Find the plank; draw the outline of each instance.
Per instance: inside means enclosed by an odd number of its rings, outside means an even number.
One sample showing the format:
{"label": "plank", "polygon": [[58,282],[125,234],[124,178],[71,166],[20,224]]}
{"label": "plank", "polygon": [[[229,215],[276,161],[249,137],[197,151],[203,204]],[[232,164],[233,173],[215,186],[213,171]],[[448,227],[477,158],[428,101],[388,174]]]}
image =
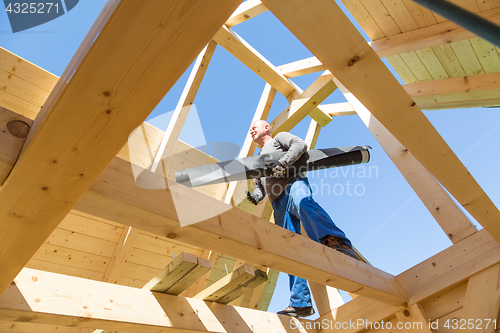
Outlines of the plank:
{"label": "plank", "polygon": [[[233,257],[258,263],[263,266],[275,269],[362,295],[379,299],[386,302],[398,304],[405,299],[394,280],[393,276],[321,245],[254,216],[236,209],[231,209],[229,205],[203,195],[183,186],[174,186],[164,191],[153,191],[137,188],[132,178],[130,165],[126,162],[115,159],[77,204],[74,209],[113,220],[118,220],[122,223],[161,235],[169,235],[171,239],[213,250]],[[203,222],[197,223],[184,227],[179,227],[179,213],[182,218],[194,219],[202,217]],[[192,210],[193,204],[200,209]]]}
{"label": "plank", "polygon": [[450,78],[467,76],[455,53],[449,44],[443,45],[432,47],[432,49],[437,57],[447,74]]}
{"label": "plank", "polygon": [[471,236],[402,273],[397,276],[398,280],[407,294],[411,303],[420,302],[438,293],[441,293],[465,282],[470,276],[498,263],[500,259],[500,246],[484,229]]}
{"label": "plank", "polygon": [[[0,321],[12,321],[20,318],[33,324],[46,324],[58,326],[81,328],[97,328],[114,331],[139,332],[157,332],[161,330],[172,330],[188,332],[213,332],[238,331],[242,327],[253,327],[254,332],[266,332],[270,330],[280,333],[290,331],[283,326],[283,320],[290,320],[276,314],[219,304],[206,304],[205,301],[158,293],[151,293],[151,291],[66,276],[23,268],[22,273],[16,278],[15,282],[0,298]],[[306,328],[305,332],[316,332],[318,331]],[[300,319],[303,324],[311,321]],[[33,283],[33,279],[37,279],[37,283]]]}
{"label": "plank", "polygon": [[242,265],[221,279],[193,297],[195,299],[202,299],[202,300],[226,304],[237,298],[245,293],[263,283],[267,280],[267,276],[263,271],[255,270],[251,267],[247,265]]}
{"label": "plank", "polygon": [[391,65],[396,71],[401,78],[406,84],[419,82],[419,81],[408,66],[400,55],[393,55],[395,56],[390,56],[386,58]]}
{"label": "plank", "polygon": [[381,0],[381,2],[402,32],[405,32],[419,29],[419,27],[411,15],[409,11],[402,0]]}
{"label": "plank", "polygon": [[317,105],[318,105],[330,95],[336,88],[336,87],[332,80],[333,75],[328,72],[325,72],[316,80],[302,93],[290,103],[291,104],[273,120],[269,123],[273,134],[273,136],[281,132],[286,132],[294,127],[310,113],[311,117],[324,126],[332,119],[328,115],[326,118],[324,113],[320,111],[313,113]]}
{"label": "plank", "polygon": [[466,216],[424,166],[374,117],[366,107],[357,100],[355,96],[346,89],[338,80],[333,79],[347,100],[352,105],[363,122],[374,136],[392,161],[415,192],[449,239],[455,244],[475,233],[476,229]]}
{"label": "plank", "polygon": [[8,72],[22,79],[27,81],[43,90],[51,92],[57,82],[58,78],[57,76],[47,71],[24,59],[1,47],[0,48],[0,69]]}
{"label": "plank", "polygon": [[479,8],[481,12],[496,8],[500,7],[500,1],[496,0],[477,0],[477,3]]}
{"label": "plank", "polygon": [[342,0],[343,3],[358,23],[372,40],[383,38],[386,36],[379,26],[375,21],[368,11],[364,6],[360,0]]}
{"label": "plank", "polygon": [[500,71],[500,59],[498,54],[494,45],[480,38],[471,38],[470,42],[485,73],[489,73],[496,72]]}
{"label": "plank", "polygon": [[423,28],[429,26],[435,25],[437,23],[436,19],[433,14],[430,10],[410,0],[402,0],[408,9],[419,28]]}
{"label": "plank", "polygon": [[38,113],[40,109],[40,107],[26,101],[1,89],[0,90],[0,107],[2,107],[17,113],[18,114],[26,117],[29,119],[34,119]]}
{"label": "plank", "polygon": [[[306,6],[298,0],[287,1],[287,8],[279,4],[277,0],[264,0],[266,5],[305,46],[323,62],[334,76],[390,131],[449,192],[496,240],[500,242],[500,212],[437,131],[404,90],[372,49],[367,46],[363,38],[336,4],[325,0],[316,2],[310,6]],[[328,42],[319,37],[329,35]],[[353,64],[348,62],[357,58],[361,59]],[[398,117],[394,117],[394,110],[398,110]],[[306,24],[313,20],[317,23],[313,25]]]}
{"label": "plank", "polygon": [[363,5],[386,36],[391,36],[399,34],[403,31],[399,28],[394,19],[389,13],[385,7],[381,2],[381,0],[363,0],[362,3]]}
{"label": "plank", "polygon": [[415,51],[418,56],[432,77],[433,80],[439,80],[449,78],[449,77],[445,70],[443,66],[437,57],[432,48],[428,48],[424,49]]}
{"label": "plank", "polygon": [[172,116],[154,159],[151,169],[152,172],[155,172],[161,160],[171,157],[178,139],[200,86],[211,59],[216,49],[217,43],[211,40],[209,43],[198,56],[194,64],[178,103]]}
{"label": "plank", "polygon": [[110,258],[111,258],[117,243],[97,238],[84,234],[66,230],[60,228],[56,228],[44,243],[49,244],[57,248],[60,247],[68,249],[71,249],[86,253],[94,254]]}
{"label": "plank", "polygon": [[413,98],[417,105],[423,109],[430,110],[460,108],[469,108],[486,107],[490,106],[494,107],[500,105],[499,89],[488,89],[490,90],[485,90],[465,92],[461,92],[437,95],[418,96]]}
{"label": "plank", "polygon": [[89,270],[88,267],[84,268],[79,268],[62,265],[60,263],[54,262],[45,261],[32,258],[26,265],[25,267],[43,271],[56,273],[65,275],[77,277],[99,281],[101,281],[103,277],[103,272],[100,272]]}
{"label": "plank", "polygon": [[135,247],[142,250],[162,255],[171,257],[182,252],[188,252],[199,256],[203,253],[203,249],[197,246],[192,245],[179,242],[174,239],[169,239],[164,236],[157,235],[141,230],[137,238],[135,243]]}
{"label": "plank", "polygon": [[218,32],[213,39],[244,64],[250,69],[284,96],[287,97],[295,91],[296,86],[284,76],[277,71],[275,66],[271,63],[242,38],[233,31],[224,26]]}
{"label": "plank", "polygon": [[194,255],[184,252],[179,255],[170,263],[157,275],[141,288],[145,289],[173,295],[178,295],[189,287],[211,269],[210,261],[206,259],[198,258]]}
{"label": "plank", "polygon": [[416,52],[412,51],[413,52],[403,53],[400,55],[403,60],[415,76],[419,82],[424,81],[429,81],[434,80],[432,76],[429,72]]}
{"label": "plank", "polygon": [[[463,306],[461,314],[461,320],[465,320],[468,328],[471,328],[470,323],[474,327],[474,331],[483,332],[495,332],[495,326],[492,321],[496,320],[499,313],[500,303],[500,287],[499,283],[500,275],[500,265],[497,264],[485,270],[475,274],[469,278]],[[491,320],[489,327],[485,324],[488,319]]]}
{"label": "plank", "polygon": [[476,53],[475,53],[469,40],[451,43],[450,44],[451,48],[452,48],[460,62],[467,76],[480,74],[485,73],[477,57]]}
{"label": "plank", "polygon": [[[153,2],[148,5],[131,0],[120,2],[89,51],[81,55],[84,59],[63,91],[56,89],[52,93],[55,103],[47,103],[46,112],[39,118],[30,134],[32,139],[7,180],[0,194],[0,250],[3,254],[0,260],[0,265],[5,268],[0,273],[0,293],[4,290],[36,251],[126,142],[129,134],[141,123],[181,75],[238,5],[237,0],[216,1],[205,1],[187,4],[183,1]],[[124,59],[124,53],[127,61],[116,62],[117,58]]]}
{"label": "plank", "polygon": [[23,79],[11,73],[0,68],[0,86],[2,90],[11,94],[21,99],[38,107],[41,107],[49,95],[49,91],[41,89],[30,82]]}
{"label": "plank", "polygon": [[45,325],[40,325],[28,323],[18,322],[10,322],[6,321],[4,322],[0,322],[0,332],[3,333],[13,332],[18,333],[29,333],[33,332],[46,333],[58,332],[59,333],[79,333],[80,329],[78,328],[65,327],[61,326]]}
{"label": "plank", "polygon": [[111,258],[108,257],[97,255],[71,249],[61,247],[57,247],[49,244],[43,244],[32,257],[31,260],[38,260],[64,266],[101,273],[101,279],[103,275]]}
{"label": "plank", "polygon": [[120,226],[114,224],[108,223],[101,221],[96,220],[86,216],[82,216],[77,213],[79,212],[72,211],[67,215],[58,227],[59,228],[77,233],[85,234],[93,237],[98,238],[116,243],[118,243],[123,230],[124,229],[122,225]]}
{"label": "plank", "polygon": [[225,25],[230,28],[248,20],[267,11],[267,7],[259,0],[250,0],[242,3],[235,11],[226,22]]}
{"label": "plank", "polygon": [[117,283],[122,273],[125,262],[130,255],[134,243],[139,233],[139,230],[130,227],[126,227],[122,232],[122,234],[111,256],[111,259],[104,276],[103,281],[106,282]]}

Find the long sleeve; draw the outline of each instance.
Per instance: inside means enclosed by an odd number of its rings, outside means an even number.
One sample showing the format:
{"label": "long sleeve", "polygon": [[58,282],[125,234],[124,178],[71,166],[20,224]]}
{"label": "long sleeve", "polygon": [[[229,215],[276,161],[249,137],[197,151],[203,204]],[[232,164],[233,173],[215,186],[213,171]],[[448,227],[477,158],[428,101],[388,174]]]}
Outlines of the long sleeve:
{"label": "long sleeve", "polygon": [[304,154],[307,150],[307,144],[303,140],[296,136],[286,132],[281,132],[276,135],[274,139],[282,146],[286,153],[279,161],[285,168],[291,165]]}

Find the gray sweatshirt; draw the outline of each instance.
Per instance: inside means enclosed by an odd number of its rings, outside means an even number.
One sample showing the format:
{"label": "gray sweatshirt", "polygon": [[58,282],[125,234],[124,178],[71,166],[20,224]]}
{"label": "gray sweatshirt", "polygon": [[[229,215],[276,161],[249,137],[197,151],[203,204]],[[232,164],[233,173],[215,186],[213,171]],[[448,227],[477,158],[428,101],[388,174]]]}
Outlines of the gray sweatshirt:
{"label": "gray sweatshirt", "polygon": [[[274,138],[269,141],[262,147],[261,154],[271,153],[277,151],[283,151],[287,152],[279,161],[285,168],[289,167],[307,151],[307,145],[303,140],[296,136],[286,132],[282,132],[277,134]],[[289,183],[294,179],[298,177],[305,177],[303,172],[295,177],[289,178],[272,178],[274,177],[259,178],[255,179],[256,184],[254,191],[259,197],[261,201],[265,196],[267,194],[271,202],[280,196],[284,191]]]}

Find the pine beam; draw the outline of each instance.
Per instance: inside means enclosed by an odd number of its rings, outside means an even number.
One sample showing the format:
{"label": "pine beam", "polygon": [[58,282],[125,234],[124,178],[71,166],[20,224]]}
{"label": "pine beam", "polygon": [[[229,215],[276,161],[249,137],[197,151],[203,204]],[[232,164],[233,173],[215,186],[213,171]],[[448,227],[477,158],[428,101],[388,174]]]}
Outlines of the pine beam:
{"label": "pine beam", "polygon": [[297,88],[295,84],[278,72],[273,64],[272,64],[243,39],[233,31],[224,26],[223,26],[214,37],[214,41],[215,41],[244,64],[250,69],[284,96],[287,97],[293,93]]}
{"label": "pine beam", "polygon": [[377,120],[363,104],[341,84],[338,80],[333,79],[345,97],[374,136],[406,180],[441,227],[451,242],[456,243],[476,232],[476,228],[471,223],[465,214],[459,209],[455,203],[424,166]]}
{"label": "pine beam", "polygon": [[[336,3],[326,0],[305,3],[300,0],[287,1],[286,6],[278,0],[263,0],[266,5],[312,53],[316,55],[339,81],[378,119],[449,192],[496,240],[500,243],[500,212],[448,145],[383,63],[375,52],[366,43],[363,38]],[[320,36],[329,36],[326,40]],[[308,22],[315,22],[314,26]]]}
{"label": "pine beam", "polygon": [[[142,122],[203,48],[238,4],[238,0],[226,0],[223,5],[218,1],[200,1],[187,4],[183,1],[155,2],[142,3],[132,0],[126,0],[118,3],[104,27],[90,47],[81,47],[85,52],[74,57],[83,59],[64,89],[55,88],[40,119],[36,120],[30,134],[31,140],[0,192],[0,265],[0,292],[3,292],[40,246],[57,226],[127,141],[129,134]],[[117,57],[127,61],[116,61]]]}
{"label": "pine beam", "polygon": [[298,97],[291,101],[290,106],[283,111],[270,123],[273,136],[281,132],[288,131],[298,124],[303,119],[308,115],[323,126],[324,126],[331,121],[331,117],[317,108],[317,106],[331,94],[338,87],[332,82],[333,76],[328,71],[324,73],[316,80],[302,93]]}
{"label": "pine beam", "polygon": [[[279,333],[291,332],[288,323],[290,319],[276,314],[215,303],[207,303],[201,300],[153,292],[145,290],[24,268],[14,281],[0,297],[0,322],[8,321],[15,326],[17,322],[29,323],[34,330],[38,324],[61,326],[61,332],[68,332],[65,328],[90,328],[126,332],[232,332],[238,332],[243,327],[252,327],[255,333],[265,333],[271,331]],[[304,326],[310,326],[310,321],[300,319]],[[306,332],[318,332],[308,328]]]}
{"label": "pine beam", "polygon": [[433,333],[434,331],[429,328],[429,320],[427,316],[423,310],[418,303],[414,303],[409,307],[395,313],[398,320],[402,325],[402,331],[405,333],[421,332],[424,333]]}

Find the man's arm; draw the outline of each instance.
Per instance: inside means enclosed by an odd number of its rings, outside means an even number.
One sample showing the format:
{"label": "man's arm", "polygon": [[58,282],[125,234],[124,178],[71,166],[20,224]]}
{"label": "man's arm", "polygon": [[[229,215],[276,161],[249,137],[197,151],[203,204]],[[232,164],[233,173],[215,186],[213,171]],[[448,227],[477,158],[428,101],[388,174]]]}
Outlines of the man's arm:
{"label": "man's arm", "polygon": [[289,167],[303,155],[307,150],[307,144],[303,140],[296,136],[292,134],[285,132],[281,132],[276,135],[274,139],[281,145],[286,153],[279,161],[281,165],[285,168]]}

